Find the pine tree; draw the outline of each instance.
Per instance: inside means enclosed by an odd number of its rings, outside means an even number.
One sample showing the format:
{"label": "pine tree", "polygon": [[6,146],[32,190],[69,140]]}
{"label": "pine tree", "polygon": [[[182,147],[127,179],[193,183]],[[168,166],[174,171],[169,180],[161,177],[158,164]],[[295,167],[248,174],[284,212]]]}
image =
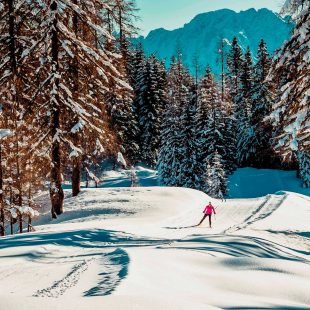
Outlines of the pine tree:
{"label": "pine tree", "polygon": [[224,166],[226,173],[229,174],[233,173],[236,170],[237,166],[236,150],[237,126],[235,114],[235,107],[229,90],[226,76],[224,76],[224,91],[221,96],[221,100],[222,112],[225,126],[223,130],[223,139],[225,147],[225,154],[223,154]]}
{"label": "pine tree", "polygon": [[257,167],[269,167],[272,163],[273,152],[270,146],[270,142],[272,130],[271,126],[265,122],[265,118],[271,113],[271,109],[274,99],[274,86],[271,80],[266,80],[271,66],[271,60],[268,52],[266,43],[262,39],[258,47],[257,58],[257,62],[254,68],[254,81],[252,94],[253,100],[251,123],[253,128],[255,137],[252,140],[252,144],[251,148],[253,151],[249,158]]}
{"label": "pine tree", "polygon": [[241,48],[238,43],[237,37],[234,37],[232,42],[230,51],[228,52],[227,59],[228,75],[229,85],[231,96],[233,100],[233,104],[237,106],[239,94],[240,86],[240,82],[243,65],[243,54]]}
{"label": "pine tree", "polygon": [[152,167],[156,165],[158,157],[158,151],[160,143],[160,135],[162,119],[167,100],[167,80],[164,66],[156,58],[154,54],[148,58],[143,76],[143,85],[141,85],[141,94],[139,106],[140,113],[139,114],[139,122],[141,133],[141,155],[143,162]]}
{"label": "pine tree", "polygon": [[226,153],[226,147],[223,136],[225,128],[224,111],[215,79],[210,69],[208,68],[205,75],[200,84],[198,95],[198,105],[197,110],[198,114],[197,119],[197,161],[199,166],[198,170],[200,170],[200,177],[198,180],[197,189],[203,190],[205,187],[205,182],[204,177],[206,169],[206,163],[216,150],[224,157]]}
{"label": "pine tree", "polygon": [[[113,64],[117,68],[121,75],[123,81],[127,81],[125,85],[120,85],[114,80],[110,81],[109,89],[106,93],[105,98],[108,105],[108,109],[111,123],[111,129],[115,132],[119,149],[131,164],[135,164],[139,160],[140,156],[139,142],[140,132],[136,115],[134,112],[134,92],[127,86],[129,82],[126,71],[126,65],[123,58],[115,60]],[[115,52],[115,46],[113,50]]]}
{"label": "pine tree", "polygon": [[249,48],[248,48],[245,55],[245,59],[242,66],[240,78],[240,93],[237,104],[236,108],[237,130],[237,159],[240,165],[251,165],[250,156],[256,151],[253,147],[253,141],[255,138],[254,128],[251,124],[252,116],[253,96],[253,65],[251,53]]}
{"label": "pine tree", "polygon": [[197,112],[198,104],[197,98],[196,87],[193,83],[190,88],[190,97],[186,104],[183,107],[181,117],[180,119],[181,123],[181,128],[180,137],[183,142],[183,146],[179,178],[183,187],[198,189],[197,184],[201,176],[201,172],[199,168],[198,155],[199,146],[197,142]]}
{"label": "pine tree", "polygon": [[[224,163],[225,169],[228,174],[232,173],[237,167],[236,156],[236,128],[235,109],[235,105],[229,87],[229,82],[233,81],[232,76],[228,77],[226,73],[227,44],[227,39],[222,37],[219,42],[218,47],[218,61],[217,61],[220,65],[221,71],[220,96],[221,104],[223,111],[223,115],[225,122],[225,128],[223,132],[223,137],[226,151],[224,157]],[[232,71],[238,71],[232,68],[235,68],[233,60],[234,58],[231,50],[230,57],[230,61]],[[237,42],[234,38],[235,51],[239,50],[237,44]]]}
{"label": "pine tree", "polygon": [[[115,42],[106,42],[105,46],[112,56],[115,52],[121,56],[114,59],[113,64],[120,74],[121,80],[127,83],[120,84],[115,81],[111,80],[109,88],[106,97],[109,109],[109,113],[112,125],[112,129],[116,132],[119,149],[130,163],[134,164],[140,160],[139,136],[140,134],[135,106],[135,86],[133,82],[133,71],[135,70],[133,62],[133,53],[130,48],[130,38],[138,32],[134,22],[137,18],[136,14],[137,12],[135,1],[121,0],[104,0],[108,7],[103,13],[104,19],[107,23],[107,29],[111,35],[117,33]],[[129,89],[128,85],[132,86]]]}
{"label": "pine tree", "polygon": [[211,157],[209,161],[209,163],[207,167],[207,188],[206,190],[207,194],[214,198],[224,199],[224,198],[227,194],[227,183],[226,174],[222,164],[222,158],[220,154],[217,153],[219,152],[214,152]]}
{"label": "pine tree", "polygon": [[273,144],[275,149],[283,158],[288,163],[293,162],[297,160],[299,164],[300,176],[302,177],[305,186],[309,186],[309,176],[308,161],[310,150],[310,141],[309,137],[310,127],[310,120],[309,97],[310,82],[309,78],[310,64],[309,47],[310,35],[309,31],[310,25],[310,20],[309,1],[299,1],[295,0],[286,2],[285,10],[296,15],[297,20],[297,25],[291,38],[283,46],[274,59],[270,72],[270,80],[275,81],[278,85],[278,91],[269,119],[274,129]]}
{"label": "pine tree", "polygon": [[130,66],[130,71],[129,78],[130,84],[134,91],[133,111],[137,118],[139,124],[140,122],[139,117],[140,115],[141,105],[143,101],[144,86],[145,82],[146,60],[142,44],[141,43],[134,47],[134,48],[130,54],[130,60],[128,66]]}
{"label": "pine tree", "polygon": [[257,61],[254,68],[254,89],[253,91],[254,95],[252,111],[253,116],[252,119],[254,124],[258,124],[264,119],[266,115],[270,114],[273,100],[272,85],[270,81],[265,81],[269,73],[271,65],[271,61],[265,41],[261,40],[258,48],[257,57]]}
{"label": "pine tree", "polygon": [[182,134],[182,111],[191,99],[191,93],[192,81],[190,76],[183,64],[180,52],[177,57],[173,57],[171,66],[168,75],[168,86],[169,92],[167,108],[162,126],[161,143],[158,164],[159,175],[161,184],[169,186],[183,186],[186,181],[182,177],[181,167],[184,156],[184,142]]}

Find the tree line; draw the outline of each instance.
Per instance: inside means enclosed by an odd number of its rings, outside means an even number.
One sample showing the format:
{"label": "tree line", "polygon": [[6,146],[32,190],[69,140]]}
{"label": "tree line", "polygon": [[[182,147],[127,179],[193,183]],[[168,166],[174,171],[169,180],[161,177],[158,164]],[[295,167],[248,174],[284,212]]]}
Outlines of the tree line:
{"label": "tree line", "polygon": [[238,167],[250,166],[262,168],[277,167],[297,168],[305,186],[310,187],[309,164],[309,83],[307,76],[309,61],[304,62],[309,35],[303,29],[309,25],[309,13],[304,9],[298,18],[296,29],[291,39],[271,58],[265,42],[261,40],[254,63],[250,50],[243,51],[235,38],[228,44],[225,38],[220,39],[219,55],[222,74],[218,79],[208,67],[203,77],[191,76],[183,62],[181,52],[177,52],[168,69],[155,55],[146,56],[141,45],[132,46],[129,39],[138,32],[135,24],[137,13],[135,2],[130,0],[40,0],[27,1],[6,0],[0,4],[0,93],[1,99],[0,130],[0,235],[4,235],[6,223],[19,224],[19,232],[23,231],[23,222],[27,219],[29,231],[36,207],[32,195],[49,185],[53,219],[62,213],[64,196],[62,186],[63,180],[71,178],[73,197],[80,192],[81,179],[93,175],[91,169],[108,157],[116,158],[115,154],[120,152],[131,165],[141,161],[158,170],[161,185],[182,186],[202,190],[214,197],[225,197],[227,193],[227,177]]}

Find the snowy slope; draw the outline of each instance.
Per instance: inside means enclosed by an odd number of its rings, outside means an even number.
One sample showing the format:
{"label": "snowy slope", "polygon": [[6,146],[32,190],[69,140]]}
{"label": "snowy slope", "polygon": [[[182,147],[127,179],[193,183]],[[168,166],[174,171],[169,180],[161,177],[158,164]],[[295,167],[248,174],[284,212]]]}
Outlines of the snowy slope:
{"label": "snowy slope", "polygon": [[194,73],[193,61],[194,55],[198,56],[202,68],[205,68],[208,63],[215,73],[219,73],[219,66],[217,60],[218,42],[222,37],[227,39],[228,45],[236,35],[244,52],[248,45],[255,56],[259,43],[262,38],[266,41],[271,54],[282,45],[290,36],[293,26],[276,14],[267,9],[262,9],[258,10],[252,9],[237,13],[229,9],[225,9],[216,11],[200,14],[196,17],[182,28],[171,31],[162,28],[151,31],[146,38],[141,37],[138,41],[141,41],[147,54],[156,53],[159,58],[165,60],[167,65],[169,64],[172,56],[175,55],[177,49],[181,47],[185,62],[191,69]]}
{"label": "snowy slope", "polygon": [[[65,203],[65,214],[52,222],[44,215],[36,224],[42,223],[34,233],[0,239],[0,310],[23,309],[79,309],[185,309],[251,308],[304,309],[310,308],[309,288],[310,284],[310,233],[309,228],[310,198],[301,194],[287,193],[252,199],[235,199],[222,202],[211,199],[203,193],[189,189],[151,187],[147,188],[113,188],[84,190],[78,198],[71,198],[68,193]],[[213,229],[208,228],[206,222],[202,227],[177,229],[198,223],[202,213],[202,208],[210,200],[215,204],[217,213]]]}

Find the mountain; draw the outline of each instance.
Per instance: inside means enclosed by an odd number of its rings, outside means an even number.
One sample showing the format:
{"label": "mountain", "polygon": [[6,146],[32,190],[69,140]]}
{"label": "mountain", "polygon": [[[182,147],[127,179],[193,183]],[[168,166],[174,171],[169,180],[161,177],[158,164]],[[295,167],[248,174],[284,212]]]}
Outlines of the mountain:
{"label": "mountain", "polygon": [[196,54],[203,69],[209,64],[214,71],[219,74],[219,66],[217,63],[217,58],[218,44],[221,38],[225,38],[228,46],[235,35],[237,36],[240,44],[244,50],[249,46],[254,57],[255,57],[259,41],[263,38],[267,42],[270,54],[272,53],[282,45],[285,40],[289,38],[291,32],[294,25],[289,23],[289,19],[284,19],[277,14],[267,9],[261,9],[259,10],[251,9],[237,13],[228,9],[224,9],[198,15],[189,23],[178,29],[170,31],[162,28],[151,31],[146,38],[142,37],[135,40],[142,43],[147,55],[154,53],[161,59],[165,60],[167,66],[170,64],[171,58],[176,52],[177,49],[181,49],[186,64],[193,72],[193,59]]}

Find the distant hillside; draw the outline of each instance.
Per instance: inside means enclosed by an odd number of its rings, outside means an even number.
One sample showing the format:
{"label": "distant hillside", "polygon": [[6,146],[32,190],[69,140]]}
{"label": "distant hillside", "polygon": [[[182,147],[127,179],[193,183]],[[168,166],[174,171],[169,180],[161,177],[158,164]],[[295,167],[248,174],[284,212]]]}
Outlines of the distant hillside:
{"label": "distant hillside", "polygon": [[203,69],[208,63],[216,73],[219,73],[219,67],[217,63],[217,59],[218,43],[221,37],[225,38],[228,46],[234,36],[237,36],[243,49],[249,45],[254,57],[256,54],[257,46],[263,37],[267,43],[270,53],[272,53],[283,44],[283,43],[290,35],[293,25],[277,14],[267,9],[262,9],[258,10],[252,9],[238,13],[228,9],[225,9],[216,11],[200,14],[182,28],[170,31],[162,28],[151,31],[146,38],[141,37],[136,41],[142,41],[146,54],[156,53],[159,58],[165,60],[167,67],[170,63],[171,58],[179,47],[184,55],[184,60],[188,67],[193,68],[192,60],[196,54]]}

